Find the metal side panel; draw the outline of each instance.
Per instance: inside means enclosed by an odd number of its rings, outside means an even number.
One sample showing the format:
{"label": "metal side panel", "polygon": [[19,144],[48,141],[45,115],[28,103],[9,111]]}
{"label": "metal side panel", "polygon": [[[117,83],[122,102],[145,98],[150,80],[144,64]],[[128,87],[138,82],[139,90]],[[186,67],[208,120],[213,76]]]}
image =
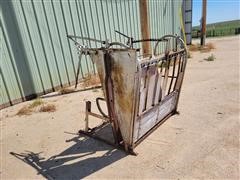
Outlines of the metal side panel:
{"label": "metal side panel", "polygon": [[175,92],[173,92],[167,96],[166,97],[160,104],[159,106],[158,115],[157,122],[155,123],[157,123],[163,119],[175,109],[176,105],[176,103],[178,94],[175,90]]}
{"label": "metal side panel", "polygon": [[133,121],[134,117],[133,115],[135,106],[135,96],[134,98],[135,92],[135,73],[137,72],[136,51],[134,50],[122,51],[124,50],[113,50],[110,55],[111,55],[112,65],[112,72],[111,76],[113,84],[114,104],[114,108],[117,119],[122,136],[123,139],[126,144],[131,144],[132,140]]}
{"label": "metal side panel", "polygon": [[103,86],[102,86],[104,94],[104,97],[106,97],[106,89],[105,91],[106,87],[103,85],[104,83],[105,78],[106,72],[105,74],[104,58],[104,51],[100,50],[98,50],[96,54],[91,54],[91,59],[92,59],[94,64],[96,64],[98,75],[100,79],[101,83]]}
{"label": "metal side panel", "polygon": [[135,142],[137,141],[143,136],[151,129],[156,125],[174,110],[176,106],[176,104],[178,93],[175,91],[170,94],[159,104],[153,107],[149,110],[137,118],[135,123],[134,130],[133,142]]}
{"label": "metal side panel", "polygon": [[151,129],[155,124],[158,116],[158,108],[154,107],[156,108],[153,108],[142,115],[137,121],[139,121],[139,125],[137,130],[137,128],[135,129],[137,136],[133,137],[135,138],[134,141],[135,142]]}

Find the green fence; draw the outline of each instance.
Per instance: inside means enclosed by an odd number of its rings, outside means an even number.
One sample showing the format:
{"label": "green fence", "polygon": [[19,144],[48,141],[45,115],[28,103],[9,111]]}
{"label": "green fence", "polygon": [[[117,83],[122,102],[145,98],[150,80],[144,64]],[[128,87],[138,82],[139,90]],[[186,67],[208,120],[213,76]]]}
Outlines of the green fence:
{"label": "green fence", "polygon": [[[72,84],[75,78],[78,59],[77,52],[74,46],[65,36],[69,34],[95,38],[103,40],[117,41],[124,42],[126,39],[113,32],[118,30],[137,39],[141,39],[139,13],[139,0],[133,0],[53,0],[0,0],[1,15],[0,22],[0,55],[0,108],[33,98],[39,95],[54,91],[63,86],[68,86]],[[156,0],[149,0],[149,17],[151,33],[151,37],[160,37],[166,34],[180,34],[180,24],[179,9],[182,5],[182,1]],[[87,57],[82,60],[80,78],[96,72],[94,64]],[[97,46],[95,43],[84,41],[80,43],[93,47]]]}
{"label": "green fence", "polygon": [[[231,20],[233,21],[228,21],[216,23],[210,24],[207,25],[206,34],[207,37],[223,36],[234,35],[240,34],[240,20]],[[195,38],[199,38],[201,36],[200,32],[200,28],[198,25],[197,27],[193,27],[192,33],[192,37]]]}

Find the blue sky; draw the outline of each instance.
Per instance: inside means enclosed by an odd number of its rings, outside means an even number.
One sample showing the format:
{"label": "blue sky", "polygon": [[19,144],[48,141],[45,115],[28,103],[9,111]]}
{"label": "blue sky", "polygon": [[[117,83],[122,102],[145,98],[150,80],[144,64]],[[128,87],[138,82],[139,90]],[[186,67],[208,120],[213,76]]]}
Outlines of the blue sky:
{"label": "blue sky", "polygon": [[[231,20],[240,19],[240,4],[239,0],[207,0],[207,24],[211,23],[224,21]],[[193,0],[193,26],[200,25],[200,23],[199,21],[201,17],[202,11],[202,0]]]}

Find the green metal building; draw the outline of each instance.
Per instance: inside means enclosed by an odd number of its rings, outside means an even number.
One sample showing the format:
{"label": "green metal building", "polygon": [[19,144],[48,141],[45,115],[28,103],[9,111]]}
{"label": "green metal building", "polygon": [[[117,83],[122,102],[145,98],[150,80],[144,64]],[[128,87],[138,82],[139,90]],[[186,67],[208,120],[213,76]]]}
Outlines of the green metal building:
{"label": "green metal building", "polygon": [[[22,101],[34,98],[39,95],[45,94],[56,90],[63,86],[68,86],[72,84],[75,79],[78,60],[78,55],[73,43],[68,40],[66,36],[68,34],[105,40],[125,42],[126,39],[113,31],[118,30],[123,33],[141,40],[139,6],[139,0],[15,0],[0,0],[0,102],[0,109]],[[191,20],[191,15],[184,16],[191,11],[191,0],[173,0],[148,0],[149,26],[150,32],[152,38],[160,37],[166,34],[176,34],[180,35],[184,32],[181,24],[185,24],[186,18]],[[88,58],[84,58],[81,65],[81,78],[96,72],[95,66]],[[91,47],[100,46],[92,42],[82,41],[81,43]],[[159,51],[162,51],[160,46]]]}

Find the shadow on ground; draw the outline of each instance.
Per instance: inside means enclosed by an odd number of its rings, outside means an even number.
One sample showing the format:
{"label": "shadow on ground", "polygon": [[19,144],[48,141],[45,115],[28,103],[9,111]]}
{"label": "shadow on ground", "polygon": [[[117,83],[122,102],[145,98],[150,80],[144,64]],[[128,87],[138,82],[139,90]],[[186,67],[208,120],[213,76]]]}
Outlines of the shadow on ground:
{"label": "shadow on ground", "polygon": [[[37,170],[39,174],[43,175],[46,179],[81,179],[109,165],[121,159],[122,158],[127,156],[125,153],[101,142],[99,142],[91,138],[87,137],[80,136],[77,136],[65,142],[74,142],[74,145],[68,148],[59,154],[53,156],[47,159],[39,155],[43,152],[36,153],[29,151],[25,151],[25,153],[20,153],[20,154],[13,152],[9,153],[28,164]],[[102,155],[97,156],[97,152]]]}

